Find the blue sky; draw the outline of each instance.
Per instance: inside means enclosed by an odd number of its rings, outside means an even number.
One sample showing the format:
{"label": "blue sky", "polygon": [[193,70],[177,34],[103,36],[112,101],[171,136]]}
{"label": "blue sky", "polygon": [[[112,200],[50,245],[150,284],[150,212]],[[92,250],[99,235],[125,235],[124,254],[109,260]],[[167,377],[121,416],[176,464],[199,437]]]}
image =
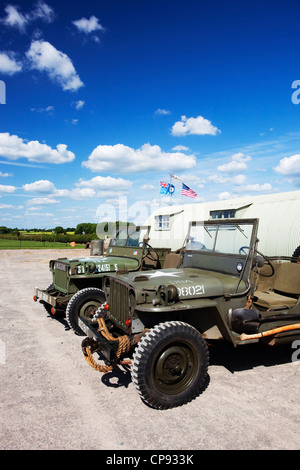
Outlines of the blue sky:
{"label": "blue sky", "polygon": [[167,204],[171,198],[160,195],[160,181],[170,181],[170,174],[176,175],[198,194],[197,200],[181,196],[181,181],[173,180],[175,187],[172,203],[191,203],[297,190],[300,186],[300,69],[299,62],[300,40],[300,6],[298,0],[268,1],[134,0],[112,0],[76,2],[41,1],[0,2],[0,123],[0,225],[22,228],[74,227],[81,222],[98,222],[116,212],[117,218],[122,218],[119,211],[127,208],[128,218],[134,221],[152,211],[158,203]]}

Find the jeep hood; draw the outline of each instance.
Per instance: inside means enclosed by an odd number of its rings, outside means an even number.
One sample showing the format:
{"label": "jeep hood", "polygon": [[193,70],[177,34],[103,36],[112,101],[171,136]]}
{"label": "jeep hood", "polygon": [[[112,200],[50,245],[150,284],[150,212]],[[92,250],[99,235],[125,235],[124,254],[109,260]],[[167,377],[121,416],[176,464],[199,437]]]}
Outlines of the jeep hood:
{"label": "jeep hood", "polygon": [[139,263],[139,259],[119,256],[112,256],[104,257],[99,257],[73,258],[63,258],[55,260],[52,260],[52,263],[62,263],[67,265],[71,267],[83,266],[91,271],[100,272],[112,272],[126,270],[130,271],[138,269]]}
{"label": "jeep hood", "polygon": [[193,268],[174,269],[170,268],[157,271],[144,271],[140,273],[129,273],[126,275],[116,277],[121,280],[127,282],[134,287],[136,291],[151,289],[156,289],[162,285],[174,285],[178,290],[179,296],[181,300],[199,297],[206,297],[221,296],[227,293],[243,292],[246,288],[244,280],[239,283],[239,278],[231,275],[205,270]]}

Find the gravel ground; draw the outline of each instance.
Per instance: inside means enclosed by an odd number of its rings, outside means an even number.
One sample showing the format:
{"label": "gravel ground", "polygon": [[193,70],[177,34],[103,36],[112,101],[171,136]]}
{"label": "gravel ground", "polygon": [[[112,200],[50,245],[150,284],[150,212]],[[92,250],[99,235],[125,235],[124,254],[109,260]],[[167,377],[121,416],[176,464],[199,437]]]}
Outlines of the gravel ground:
{"label": "gravel ground", "polygon": [[[42,305],[32,301],[34,287],[46,288],[52,281],[48,266],[49,259],[75,255],[68,250],[8,250],[0,252],[1,267],[0,280],[1,285],[0,298],[0,373],[1,379],[0,446],[1,450],[156,450],[253,450],[294,450],[300,448],[300,404],[299,400],[300,362],[291,362],[292,350],[289,345],[275,348],[257,344],[244,346],[236,349],[223,344],[210,348],[209,380],[206,388],[200,396],[185,406],[165,411],[157,411],[147,406],[142,402],[131,381],[129,367],[116,367],[113,372],[104,375],[91,368],[84,360],[81,349],[82,337],[76,336],[64,320],[49,316]],[[75,250],[77,256],[86,256],[86,250]]]}

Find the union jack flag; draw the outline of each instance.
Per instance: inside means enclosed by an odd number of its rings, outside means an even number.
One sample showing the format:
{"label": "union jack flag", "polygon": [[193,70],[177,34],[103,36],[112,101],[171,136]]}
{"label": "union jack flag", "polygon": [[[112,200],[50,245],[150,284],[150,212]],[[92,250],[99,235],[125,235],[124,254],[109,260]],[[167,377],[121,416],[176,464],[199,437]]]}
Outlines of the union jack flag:
{"label": "union jack flag", "polygon": [[182,184],[182,195],[184,195],[188,197],[195,198],[199,197],[197,196],[196,192],[191,189],[186,185],[183,182]]}

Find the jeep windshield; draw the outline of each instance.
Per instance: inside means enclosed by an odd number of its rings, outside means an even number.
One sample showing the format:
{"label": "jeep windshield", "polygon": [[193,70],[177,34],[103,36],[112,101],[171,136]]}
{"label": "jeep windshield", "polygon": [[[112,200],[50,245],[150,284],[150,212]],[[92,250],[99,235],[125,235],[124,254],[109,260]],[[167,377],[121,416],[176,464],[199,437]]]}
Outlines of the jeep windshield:
{"label": "jeep windshield", "polygon": [[240,277],[247,281],[256,244],[257,224],[257,219],[246,219],[224,220],[217,221],[214,220],[202,222],[190,222],[183,261],[183,267],[189,267],[208,270]]}
{"label": "jeep windshield", "polygon": [[150,227],[146,226],[136,227],[129,226],[120,230],[119,230],[112,240],[110,246],[127,247],[142,247],[144,237],[146,236],[148,239]]}
{"label": "jeep windshield", "polygon": [[193,251],[197,251],[214,252],[226,254],[238,254],[247,255],[251,245],[253,230],[253,222],[240,223],[234,223],[234,221],[229,221],[225,225],[223,219],[222,224],[212,220],[212,223],[206,222],[192,222],[189,228],[189,232],[187,237],[186,250]]}

